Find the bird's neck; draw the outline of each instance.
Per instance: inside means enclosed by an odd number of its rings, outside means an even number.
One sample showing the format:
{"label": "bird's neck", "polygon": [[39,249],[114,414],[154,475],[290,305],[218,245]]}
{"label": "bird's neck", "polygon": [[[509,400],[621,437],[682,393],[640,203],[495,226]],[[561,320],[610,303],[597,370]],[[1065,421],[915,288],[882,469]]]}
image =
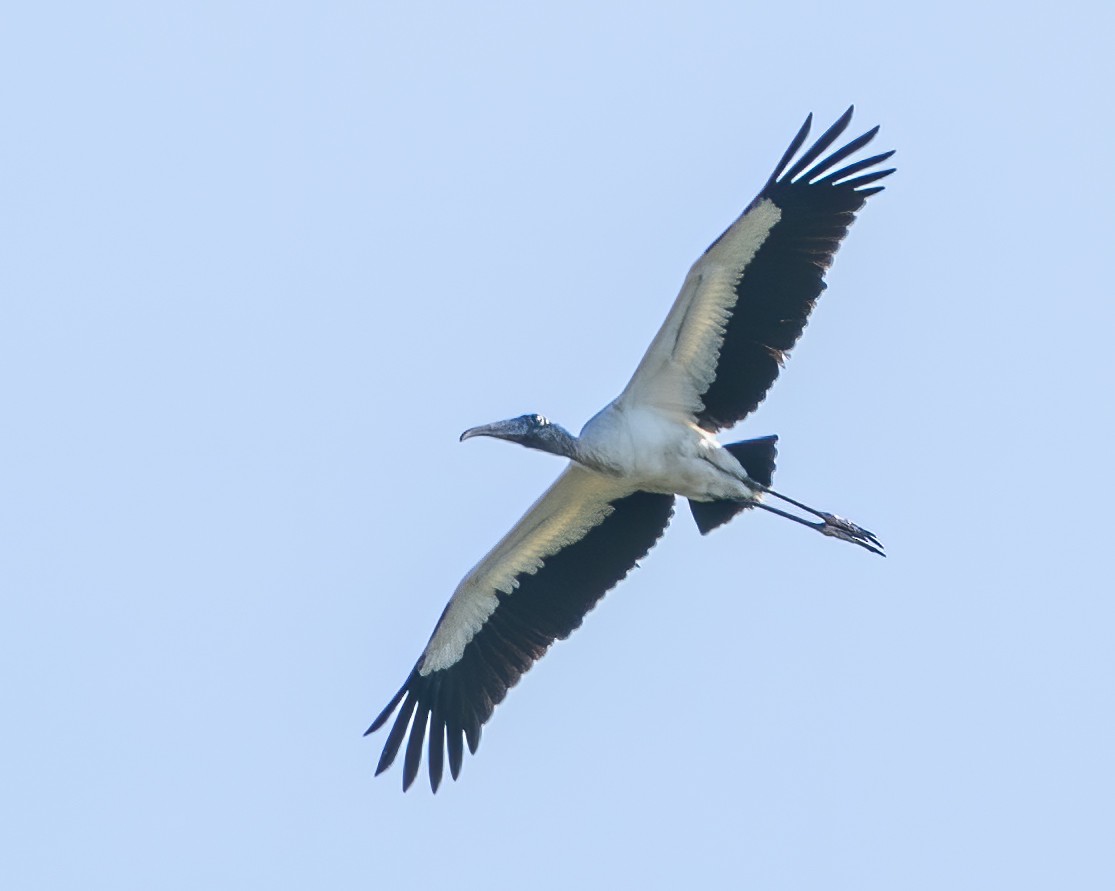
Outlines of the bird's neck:
{"label": "bird's neck", "polygon": [[580,449],[578,439],[558,424],[550,423],[545,426],[533,431],[529,438],[522,443],[528,447],[576,460],[579,460]]}
{"label": "bird's neck", "polygon": [[558,424],[550,423],[532,436],[529,442],[523,443],[530,447],[570,459],[586,467],[608,473],[612,470],[586,447],[579,438],[570,433]]}

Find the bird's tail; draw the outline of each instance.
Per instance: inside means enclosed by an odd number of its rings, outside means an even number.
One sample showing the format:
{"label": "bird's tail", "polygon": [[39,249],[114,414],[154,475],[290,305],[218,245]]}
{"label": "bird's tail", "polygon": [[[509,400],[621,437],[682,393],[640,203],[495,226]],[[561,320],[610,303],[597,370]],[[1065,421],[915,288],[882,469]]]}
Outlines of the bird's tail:
{"label": "bird's tail", "polygon": [[[750,478],[767,487],[771,485],[775,464],[777,435],[763,437],[726,445],[725,449],[736,458],[745,469]],[[698,502],[691,500],[689,502],[692,514],[700,532],[703,535],[726,523],[739,513],[753,505],[743,502],[730,500],[706,502]]]}

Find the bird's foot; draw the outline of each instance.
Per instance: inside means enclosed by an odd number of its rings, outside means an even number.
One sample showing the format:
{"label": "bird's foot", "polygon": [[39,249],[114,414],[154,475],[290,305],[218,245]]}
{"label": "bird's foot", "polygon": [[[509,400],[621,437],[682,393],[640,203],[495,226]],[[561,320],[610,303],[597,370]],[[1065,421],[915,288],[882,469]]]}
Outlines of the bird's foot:
{"label": "bird's foot", "polygon": [[880,556],[886,556],[881,543],[873,533],[841,517],[830,513],[818,512],[817,514],[824,522],[817,528],[825,535],[856,544]]}

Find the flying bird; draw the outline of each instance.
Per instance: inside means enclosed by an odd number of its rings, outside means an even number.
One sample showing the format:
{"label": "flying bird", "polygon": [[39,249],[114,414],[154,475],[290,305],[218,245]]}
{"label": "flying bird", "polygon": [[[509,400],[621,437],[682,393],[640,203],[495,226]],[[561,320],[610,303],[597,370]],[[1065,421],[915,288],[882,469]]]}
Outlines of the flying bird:
{"label": "flying bird", "polygon": [[[755,200],[692,266],[669,313],[623,392],[585,424],[578,437],[537,413],[468,429],[459,438],[495,437],[568,458],[570,463],[547,491],[457,586],[412,672],[366,733],[378,731],[398,711],[378,762],[377,775],[391,766],[406,739],[402,783],[407,790],[418,774],[428,732],[428,778],[435,793],[442,779],[446,756],[454,780],[460,775],[464,745],[475,755],[483,726],[511,687],[553,643],[580,626],[586,613],[647,554],[671,520],[676,495],[686,498],[699,531],[704,535],[748,508],[760,508],[885,557],[881,543],[871,532],[834,514],[819,511],[772,490],[776,435],[721,445],[713,435],[750,415],[765,397],[825,285],[822,279],[857,212],[894,168],[878,169],[892,151],[841,164],[872,141],[878,126],[825,155],[850,124],[852,107],[795,160],[808,136],[813,116],[809,115]],[[764,503],[770,497],[807,515]]]}

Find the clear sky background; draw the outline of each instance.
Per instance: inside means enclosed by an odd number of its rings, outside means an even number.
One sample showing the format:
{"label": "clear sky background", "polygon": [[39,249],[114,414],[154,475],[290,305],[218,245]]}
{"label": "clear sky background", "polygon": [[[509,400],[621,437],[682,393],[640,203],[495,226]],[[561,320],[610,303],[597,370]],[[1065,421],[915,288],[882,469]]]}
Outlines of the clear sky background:
{"label": "clear sky background", "polygon": [[[0,24],[0,587],[0,830],[5,888],[470,888],[1085,889],[1115,887],[1115,584],[1111,583],[1114,221],[1112,5],[1021,3],[315,4],[8,4]],[[876,123],[899,168],[851,231],[813,320],[766,405],[730,437],[780,433],[778,488],[874,528],[891,553],[885,561],[766,515],[748,515],[702,540],[684,508],[652,555],[510,693],[457,783],[400,793],[400,770],[372,778],[383,738],[360,735],[407,674],[456,582],[561,469],[558,459],[493,441],[456,443],[464,427],[537,410],[575,430],[624,386],[693,260],[753,197],[808,111],[825,126],[854,101],[856,133]]]}

